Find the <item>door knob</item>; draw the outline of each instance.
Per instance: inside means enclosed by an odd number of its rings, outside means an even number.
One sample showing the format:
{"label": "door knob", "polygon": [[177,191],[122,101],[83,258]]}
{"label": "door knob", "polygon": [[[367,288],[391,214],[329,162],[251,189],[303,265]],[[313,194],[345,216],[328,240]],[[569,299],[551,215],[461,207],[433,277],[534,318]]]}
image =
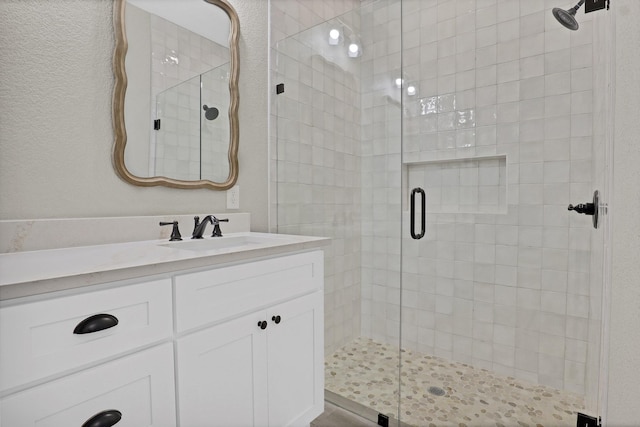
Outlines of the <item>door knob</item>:
{"label": "door knob", "polygon": [[262,330],[266,329],[267,325],[267,321],[260,321],[259,320],[258,325]]}
{"label": "door knob", "polygon": [[272,321],[276,323],[277,324],[279,324],[281,321],[281,316],[279,315],[272,317]]}

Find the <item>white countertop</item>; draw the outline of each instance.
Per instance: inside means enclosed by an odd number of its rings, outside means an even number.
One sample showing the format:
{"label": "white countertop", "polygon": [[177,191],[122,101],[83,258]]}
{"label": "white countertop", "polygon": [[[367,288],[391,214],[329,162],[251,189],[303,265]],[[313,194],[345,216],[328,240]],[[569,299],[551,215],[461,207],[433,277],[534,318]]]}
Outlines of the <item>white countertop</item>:
{"label": "white countertop", "polygon": [[213,249],[191,250],[168,246],[168,240],[156,240],[54,249],[0,254],[0,300],[4,300],[120,280],[130,279],[182,270],[235,262],[322,247],[329,243],[329,238],[245,232],[227,234],[223,237],[207,239],[221,239],[236,238],[240,236],[255,237],[257,242],[249,245]]}

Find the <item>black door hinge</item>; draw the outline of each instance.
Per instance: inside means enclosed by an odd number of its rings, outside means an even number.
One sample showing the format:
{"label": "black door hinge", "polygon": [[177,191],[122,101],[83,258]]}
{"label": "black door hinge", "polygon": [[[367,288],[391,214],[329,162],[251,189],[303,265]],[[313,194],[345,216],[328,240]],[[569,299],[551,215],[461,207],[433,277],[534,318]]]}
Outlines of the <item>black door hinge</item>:
{"label": "black door hinge", "polygon": [[279,94],[284,93],[285,89],[284,83],[281,83],[276,85],[276,94]]}
{"label": "black door hinge", "polygon": [[389,417],[383,414],[380,414],[379,412],[378,417],[377,425],[383,427],[389,427]]}
{"label": "black door hinge", "polygon": [[577,413],[577,422],[576,426],[579,427],[602,427],[601,421],[601,417],[593,417],[585,414],[579,413]]}
{"label": "black door hinge", "polygon": [[161,126],[161,119],[155,119],[153,122],[154,130],[160,130]]}

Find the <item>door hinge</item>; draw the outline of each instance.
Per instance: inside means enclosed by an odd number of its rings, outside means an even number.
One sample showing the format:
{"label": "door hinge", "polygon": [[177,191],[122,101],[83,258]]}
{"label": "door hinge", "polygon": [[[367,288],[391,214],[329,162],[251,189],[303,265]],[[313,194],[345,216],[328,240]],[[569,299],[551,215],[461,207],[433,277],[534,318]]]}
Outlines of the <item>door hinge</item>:
{"label": "door hinge", "polygon": [[593,417],[585,414],[579,413],[577,413],[577,427],[602,427],[601,421],[601,417]]}
{"label": "door hinge", "polygon": [[383,427],[389,427],[389,417],[383,414],[380,413],[379,412],[378,417],[377,425]]}
{"label": "door hinge", "polygon": [[161,119],[155,119],[153,122],[154,130],[160,130],[161,126]]}
{"label": "door hinge", "polygon": [[276,85],[276,94],[279,94],[277,95],[284,93],[285,89],[285,87],[284,83],[281,83]]}

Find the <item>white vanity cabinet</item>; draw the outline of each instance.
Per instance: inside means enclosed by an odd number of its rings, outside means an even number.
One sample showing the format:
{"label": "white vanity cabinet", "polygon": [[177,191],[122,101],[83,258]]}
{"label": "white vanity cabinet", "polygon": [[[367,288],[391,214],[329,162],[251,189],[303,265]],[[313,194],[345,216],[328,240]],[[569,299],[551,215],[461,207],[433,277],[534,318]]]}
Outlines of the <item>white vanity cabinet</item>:
{"label": "white vanity cabinet", "polygon": [[[246,258],[210,267],[174,271],[157,276],[122,281],[0,302],[0,427],[110,425],[138,427],[262,426],[267,427],[306,426],[324,410],[323,251],[271,253],[267,258]],[[86,423],[96,417],[121,418],[116,424]]]}
{"label": "white vanity cabinet", "polygon": [[268,426],[277,427],[306,425],[322,412],[324,399],[323,360],[322,292],[317,292],[212,327],[179,339],[177,345],[177,357],[180,421],[181,426],[216,426],[223,427]]}
{"label": "white vanity cabinet", "polygon": [[[324,410],[323,345],[323,264],[321,252],[312,252],[176,277],[176,305],[178,330],[210,323],[213,325],[177,339],[177,378],[179,394],[180,426],[216,426],[225,427],[266,426],[277,427],[306,425]],[[232,313],[247,313],[233,318]]]}
{"label": "white vanity cabinet", "polygon": [[[26,298],[0,307],[0,391],[4,395],[0,400],[0,425],[4,427],[43,426],[81,426],[93,419],[121,417],[117,427],[170,427],[176,424],[173,346],[170,342],[173,335],[171,279],[163,279],[97,289],[89,289],[85,292],[54,294],[48,298]],[[112,425],[107,423],[89,425]]]}

